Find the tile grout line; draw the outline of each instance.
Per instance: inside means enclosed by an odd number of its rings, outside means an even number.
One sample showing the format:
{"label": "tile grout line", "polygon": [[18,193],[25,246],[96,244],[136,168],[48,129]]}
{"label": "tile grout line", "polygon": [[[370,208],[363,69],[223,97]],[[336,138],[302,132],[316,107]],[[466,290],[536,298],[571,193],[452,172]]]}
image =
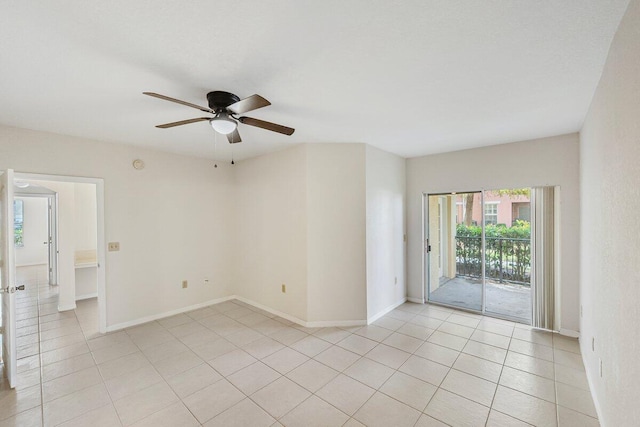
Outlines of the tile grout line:
{"label": "tile grout line", "polygon": [[[390,331],[389,337],[393,334],[400,334],[407,337],[421,341],[421,343],[416,350],[410,352],[406,352],[410,355],[409,357],[413,356],[423,358],[422,356],[415,354],[421,347],[424,343],[429,342],[434,345],[438,346],[440,345],[426,340],[436,331],[440,331],[442,333],[454,336],[465,339],[465,346],[471,341],[499,349],[505,350],[508,355],[510,344],[507,349],[502,349],[501,347],[497,347],[482,341],[477,341],[471,338],[461,337],[460,336],[439,330],[440,326],[446,322],[452,324],[460,326],[466,326],[455,322],[447,322],[453,314],[459,314],[455,311],[449,311],[444,319],[436,319],[440,321],[440,325],[435,329],[428,328],[423,325],[411,323],[411,320],[420,315],[425,311],[408,311],[400,310],[412,315],[408,318],[400,319],[395,318],[392,316],[389,318],[402,322],[401,326],[397,328],[392,330],[384,327],[383,328]],[[350,352],[350,350],[337,345],[345,339],[352,336],[356,335],[369,340],[366,336],[362,336],[354,333],[355,331],[339,328],[339,329],[347,331],[350,334],[346,337],[335,343],[331,341],[326,340],[319,336],[317,336],[314,334],[323,329],[305,329],[295,328],[295,325],[291,325],[282,323],[283,325],[294,328],[306,334],[303,338],[289,344],[279,343],[285,346],[283,348],[288,348],[294,351],[298,352],[299,351],[292,347],[291,346],[300,341],[308,337],[312,336],[325,342],[329,344],[328,348],[310,357],[305,353],[301,353],[309,359],[301,364],[301,365],[308,362],[309,360],[313,360],[319,363],[332,369],[335,369],[314,358],[328,349],[334,346],[340,347],[342,350]],[[375,346],[363,354],[353,353],[358,355],[358,359],[341,371],[335,370],[339,373],[328,382],[332,381],[339,375],[345,375],[353,380],[365,385],[369,388],[369,386],[350,376],[344,373],[347,369],[360,360],[364,358],[371,361],[377,363],[381,363],[367,357],[368,354],[381,344],[388,345],[383,342],[386,338],[379,341],[375,340],[376,339],[370,340],[375,343]],[[374,389],[373,388],[374,392],[371,397],[364,402],[354,413],[354,416],[371,398],[378,392],[379,392],[392,399],[415,410],[412,406],[407,405],[407,404],[392,397],[381,391],[381,389],[390,379],[394,375],[400,371],[400,367],[404,365],[404,363],[401,364],[399,368],[393,368],[383,363],[380,364],[392,370],[393,372],[378,388]],[[398,330],[407,324],[411,324],[419,327],[431,330],[428,336],[424,339],[410,335]],[[273,339],[270,335],[254,328],[255,324],[248,325],[243,322],[238,323],[242,323],[242,327],[247,328],[256,332],[261,335],[261,338],[251,341],[249,343],[241,344],[242,346],[233,344],[235,345],[233,346],[242,351],[246,352],[244,345],[253,342],[266,338]],[[44,405],[42,380],[44,367],[42,361],[41,342],[39,341],[40,356],[41,392],[41,399],[42,405]],[[161,324],[159,324],[163,331],[164,331],[171,335],[173,339],[175,339],[182,343],[182,339],[180,339],[189,335],[181,336],[175,335],[171,330],[170,332],[171,327],[167,327]],[[311,396],[315,396],[325,402],[321,397],[317,396],[317,392],[311,392],[309,396],[297,405],[281,416],[280,419],[288,414],[302,404],[308,400]],[[198,365],[206,364],[213,368],[215,372],[216,372],[222,376],[218,381],[224,379],[229,382],[227,375],[223,375],[210,365],[208,361],[203,359],[199,356],[203,363]],[[291,372],[297,368],[295,368],[284,374],[279,373],[278,379],[284,377],[288,380],[293,382],[297,384],[295,381],[290,379],[287,375],[290,371]],[[503,360],[503,363],[501,365],[501,371],[498,379],[498,383],[496,383],[496,390],[499,385],[499,381],[501,376],[504,369],[506,360]],[[198,323],[203,326],[209,330],[212,330],[215,334],[215,330],[209,329],[209,327],[199,322],[202,319],[198,319],[190,318],[194,323]],[[134,342],[136,347],[145,358],[147,362],[150,362],[146,355],[135,341]],[[555,359],[551,362],[554,366],[554,386],[557,395],[557,382],[555,380]],[[458,352],[456,360],[452,363],[455,364],[458,359],[463,353],[464,347],[460,350],[453,350]],[[480,325],[483,319],[481,317],[480,320],[473,329],[474,331],[472,334],[479,330]],[[237,322],[246,315],[244,315],[237,317],[233,317],[227,316],[228,318],[233,320]],[[433,395],[426,404],[425,408],[421,411],[419,410],[417,411],[424,415],[424,410],[430,404]],[[257,358],[251,365],[255,363],[259,362],[266,366],[270,366],[264,363],[261,358]],[[240,390],[243,396],[248,399],[257,404],[257,402],[254,402],[251,396],[246,395]],[[162,375],[160,375],[163,381],[168,387],[173,388],[167,384],[167,379]],[[531,375],[538,376],[537,374],[532,373],[525,371],[521,371],[517,368],[512,368],[522,372],[527,373]],[[88,351],[92,354],[92,358],[96,367],[97,365],[93,352],[90,350]],[[522,354],[525,356],[535,358],[533,359],[538,359],[537,357],[526,354],[516,352],[514,353]],[[447,366],[447,375],[453,369],[453,365],[451,366]],[[129,338],[132,339],[127,329],[124,329],[119,332],[124,331]],[[402,351],[406,350],[391,345],[390,347],[397,350]],[[511,343],[514,338],[513,335],[515,328],[512,332],[512,336],[509,337],[509,343]],[[331,406],[342,413],[343,411],[328,402],[327,403]],[[147,415],[142,419],[145,419],[150,416],[154,414],[159,411],[157,411]],[[85,339],[85,343],[89,341],[83,330],[83,335]],[[223,335],[219,337],[221,338],[227,340],[227,336],[230,334]],[[253,394],[265,387],[272,383],[270,383],[257,390],[252,393]],[[107,388],[110,398],[112,405],[113,403],[113,399],[110,393]],[[491,405],[489,408],[491,410],[495,396],[495,391],[494,394]],[[158,372],[153,363],[151,364],[155,372],[158,373]],[[192,347],[187,345],[189,351],[193,352]],[[436,387],[436,392],[441,388],[440,385]],[[530,344],[536,344],[535,342],[525,341]],[[439,363],[426,358],[424,359],[428,360],[434,363]],[[178,396],[178,400],[182,402],[182,398]],[[346,414],[350,419],[354,417],[350,415]],[[105,383],[104,379],[101,374],[100,374],[104,384]],[[41,324],[37,324],[40,331]],[[225,311],[218,314],[224,315]],[[411,378],[416,378],[409,374],[404,374],[413,377]],[[244,307],[244,305],[238,304],[238,306]],[[258,311],[252,310],[254,313],[258,313]],[[231,383],[233,387],[237,389],[233,383]],[[558,413],[556,408],[556,415],[558,418]],[[556,348],[551,346],[552,351]],[[483,332],[492,333],[494,332],[484,331]],[[195,416],[190,410],[188,412]],[[273,319],[273,317],[268,317],[268,319]],[[242,368],[237,371],[238,372],[245,368]],[[249,313],[246,316],[253,315]],[[481,357],[479,359],[487,360]],[[198,392],[200,390],[196,390],[194,393]],[[175,392],[172,391],[175,397]],[[181,325],[175,325],[176,327]],[[448,348],[445,345],[444,348]],[[468,374],[474,376],[476,375],[470,374]],[[120,356],[125,357],[126,355]],[[323,385],[319,390],[322,389]],[[76,315],[76,320],[78,320]],[[505,335],[497,334],[503,336]],[[556,406],[558,406],[557,401]],[[206,388],[206,386],[202,388]],[[245,399],[243,398],[241,401]],[[476,401],[470,400],[474,402]],[[175,374],[178,375],[179,373]],[[215,415],[218,416],[219,414]],[[535,397],[535,396],[529,395]]]}

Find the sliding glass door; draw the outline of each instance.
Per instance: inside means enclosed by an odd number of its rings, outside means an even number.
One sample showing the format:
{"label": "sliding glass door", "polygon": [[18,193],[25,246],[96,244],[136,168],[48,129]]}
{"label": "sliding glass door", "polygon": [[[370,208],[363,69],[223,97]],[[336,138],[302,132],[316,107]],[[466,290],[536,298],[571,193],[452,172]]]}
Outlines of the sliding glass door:
{"label": "sliding glass door", "polygon": [[500,189],[489,191],[425,195],[425,264],[428,301],[531,324],[531,213],[529,189]]}
{"label": "sliding glass door", "polygon": [[478,230],[482,219],[481,202],[482,196],[479,192],[428,195],[428,242],[427,247],[428,273],[428,297],[430,301],[481,312],[483,304],[483,290],[481,276],[481,235],[472,236],[468,233],[460,234],[460,226],[466,226]]}

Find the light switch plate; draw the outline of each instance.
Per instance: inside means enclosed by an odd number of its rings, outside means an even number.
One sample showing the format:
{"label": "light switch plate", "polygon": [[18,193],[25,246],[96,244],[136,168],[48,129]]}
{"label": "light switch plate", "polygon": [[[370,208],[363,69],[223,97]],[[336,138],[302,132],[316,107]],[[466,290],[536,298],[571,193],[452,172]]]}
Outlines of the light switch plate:
{"label": "light switch plate", "polygon": [[108,245],[108,251],[119,251],[120,249],[120,247],[119,242],[109,242]]}

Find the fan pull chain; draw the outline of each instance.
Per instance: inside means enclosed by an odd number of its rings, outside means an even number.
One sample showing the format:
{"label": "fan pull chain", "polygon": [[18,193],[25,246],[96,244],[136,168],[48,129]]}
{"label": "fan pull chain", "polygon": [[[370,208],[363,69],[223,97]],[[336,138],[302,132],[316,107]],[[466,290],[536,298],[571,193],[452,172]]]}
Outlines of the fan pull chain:
{"label": "fan pull chain", "polygon": [[234,159],[234,146],[232,143],[231,148],[231,155],[232,159],[231,164],[233,165],[235,164]]}
{"label": "fan pull chain", "polygon": [[217,132],[214,132],[214,168],[216,168],[218,167],[217,162]]}

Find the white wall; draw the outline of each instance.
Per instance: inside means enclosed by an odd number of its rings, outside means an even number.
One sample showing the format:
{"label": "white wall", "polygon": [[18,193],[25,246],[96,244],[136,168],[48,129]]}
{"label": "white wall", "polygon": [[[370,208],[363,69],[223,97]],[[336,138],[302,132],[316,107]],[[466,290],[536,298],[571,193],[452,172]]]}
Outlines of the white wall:
{"label": "white wall", "polygon": [[307,228],[308,244],[307,248],[308,278],[308,320],[312,322],[316,321],[363,321],[367,318],[366,297],[366,174],[365,170],[366,152],[364,144],[308,144],[307,149]]}
{"label": "white wall", "polygon": [[36,183],[57,193],[57,214],[58,218],[57,227],[57,231],[58,239],[57,243],[58,255],[58,309],[62,311],[74,309],[76,307],[75,302],[75,217],[75,186],[73,183],[42,181]]}
{"label": "white wall", "polygon": [[17,197],[14,199],[23,201],[23,247],[16,247],[15,254],[15,258],[16,266],[22,266],[44,264],[48,264],[48,246],[42,243],[48,241],[48,199],[37,197]]}
{"label": "white wall", "polygon": [[579,139],[577,133],[559,136],[415,158],[407,160],[408,282],[408,297],[419,299],[423,297],[422,280],[422,193],[458,192],[485,189],[530,187],[535,186],[556,185],[561,187],[561,251],[560,328],[572,331],[579,331],[579,220],[580,216],[579,183]]}
{"label": "white wall", "polygon": [[[231,228],[234,245],[234,292],[240,296],[302,320],[307,320],[307,256],[306,147],[300,146],[236,163],[234,168],[235,190],[233,198],[235,205],[234,215],[223,221]],[[286,293],[281,292],[281,284],[286,284]]]}
{"label": "white wall", "polygon": [[[75,206],[74,224],[75,230],[75,251],[77,256],[78,251],[97,251],[97,190],[95,184],[81,183],[74,183],[75,197],[74,196]],[[75,299],[78,300],[97,296],[97,267],[75,268]]]}
{"label": "white wall", "polygon": [[92,250],[96,250],[97,244],[97,223],[96,184],[74,183],[75,191],[75,247],[76,251]]}
{"label": "white wall", "polygon": [[[234,290],[239,296],[307,322],[342,322],[365,323],[367,316],[367,244],[366,240],[367,222],[366,182],[367,148],[364,144],[307,144],[238,163],[235,170],[237,231],[234,237],[236,246]],[[374,205],[388,210],[380,214],[379,220],[393,218],[397,223],[380,225],[378,238],[388,244],[390,231],[402,240],[402,195],[389,205],[386,200],[385,185],[390,186],[395,193],[404,184],[403,159],[372,149],[372,192],[375,196],[370,211],[375,218]],[[392,264],[399,263],[399,284],[393,288],[404,296],[402,251],[392,258]],[[380,297],[382,301],[400,299],[384,293]],[[392,176],[395,180],[388,184],[381,183],[385,176]],[[380,275],[372,271],[372,278],[388,275],[386,270]],[[287,292],[281,293],[281,284],[286,284]],[[381,252],[390,249],[381,247]]]}
{"label": "white wall", "polygon": [[[122,145],[105,143],[49,133],[0,126],[0,169],[12,168],[18,172],[53,174],[103,178],[105,195],[105,223],[106,241],[120,241],[120,252],[107,252],[106,279],[107,325],[115,325],[231,295],[232,260],[234,223],[231,173],[227,164],[214,169],[212,161]],[[143,159],[147,166],[142,171],[134,170],[130,163],[137,158]],[[190,281],[187,289],[180,288],[182,279]],[[205,276],[210,280],[208,285],[203,284]]]}
{"label": "white wall", "polygon": [[[640,1],[632,0],[615,37],[600,82],[581,132],[581,170],[581,303],[583,307],[583,316],[581,320],[581,348],[602,426],[625,426],[638,425],[640,418],[638,399],[640,395],[640,331],[640,239],[638,234],[640,205],[640,61]],[[599,376],[599,358],[603,364],[603,377]],[[595,352],[591,348],[591,339],[595,337]]]}
{"label": "white wall", "polygon": [[[234,289],[237,295],[306,322],[336,322],[353,321],[364,323],[366,315],[365,174],[365,144],[310,144],[295,147],[238,163],[234,171],[236,193],[235,272]],[[281,284],[286,284],[286,293],[281,292]]]}
{"label": "white wall", "polygon": [[405,206],[406,178],[405,159],[370,146],[366,146],[366,255],[367,277],[367,318],[371,319],[388,309],[404,301],[406,296],[405,265],[405,245],[404,241],[405,225]]}

